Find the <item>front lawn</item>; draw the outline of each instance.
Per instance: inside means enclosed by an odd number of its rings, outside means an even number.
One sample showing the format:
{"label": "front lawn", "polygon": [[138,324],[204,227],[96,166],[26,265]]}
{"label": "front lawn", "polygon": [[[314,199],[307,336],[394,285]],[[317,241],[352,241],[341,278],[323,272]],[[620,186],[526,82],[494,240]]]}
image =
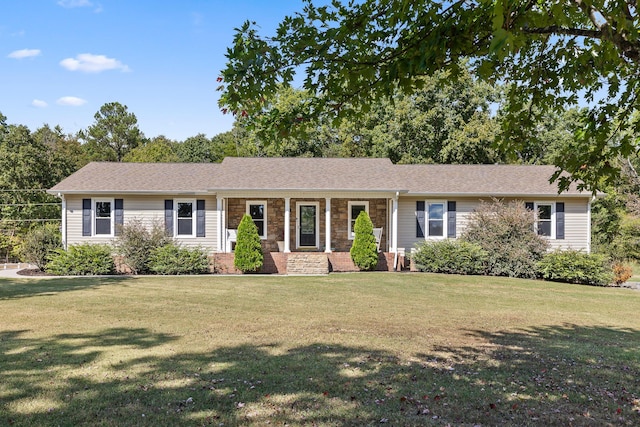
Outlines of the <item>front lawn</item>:
{"label": "front lawn", "polygon": [[0,279],[0,425],[150,425],[332,425],[639,425],[640,421],[640,291],[511,279],[419,274],[360,273],[319,277],[237,276],[41,279]]}

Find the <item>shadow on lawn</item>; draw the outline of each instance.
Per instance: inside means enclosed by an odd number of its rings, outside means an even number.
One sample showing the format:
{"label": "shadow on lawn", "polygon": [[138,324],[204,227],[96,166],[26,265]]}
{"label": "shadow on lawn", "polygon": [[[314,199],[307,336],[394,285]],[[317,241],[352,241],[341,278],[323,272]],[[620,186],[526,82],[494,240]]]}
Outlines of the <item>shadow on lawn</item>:
{"label": "shadow on lawn", "polygon": [[52,295],[61,292],[72,291],[86,289],[92,289],[107,285],[120,284],[132,278],[126,276],[115,276],[111,277],[76,277],[33,279],[35,278],[23,279],[0,278],[0,300],[6,300],[40,296]]}
{"label": "shadow on lawn", "polygon": [[493,334],[472,330],[468,333],[481,344],[473,347],[442,347],[405,361],[385,351],[321,343],[285,350],[279,345],[248,345],[217,349],[209,353],[194,353],[182,348],[155,355],[157,349],[177,345],[177,338],[143,329],[112,329],[90,335],[61,335],[43,339],[27,338],[25,330],[0,334],[0,424],[27,425],[232,425],[379,425],[472,424],[491,425],[637,425],[640,421],[639,407],[640,389],[640,331],[567,325]]}

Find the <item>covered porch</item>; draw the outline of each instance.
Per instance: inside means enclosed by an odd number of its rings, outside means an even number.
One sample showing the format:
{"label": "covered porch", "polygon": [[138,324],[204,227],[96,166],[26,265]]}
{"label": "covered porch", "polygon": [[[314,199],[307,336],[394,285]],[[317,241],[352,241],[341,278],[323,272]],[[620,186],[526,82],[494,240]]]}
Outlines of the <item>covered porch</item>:
{"label": "covered porch", "polygon": [[[353,242],[353,225],[359,213],[364,210],[372,220],[379,250],[379,270],[394,270],[401,264],[397,247],[398,211],[398,193],[364,194],[360,192],[347,194],[261,194],[217,194],[218,211],[219,249],[216,258],[220,272],[233,272],[233,253],[238,225],[244,214],[249,214],[258,228],[265,260],[264,272],[279,273],[291,273],[296,264],[327,262],[329,271],[357,271],[350,258],[349,251]],[[325,254],[322,258],[311,254]]]}

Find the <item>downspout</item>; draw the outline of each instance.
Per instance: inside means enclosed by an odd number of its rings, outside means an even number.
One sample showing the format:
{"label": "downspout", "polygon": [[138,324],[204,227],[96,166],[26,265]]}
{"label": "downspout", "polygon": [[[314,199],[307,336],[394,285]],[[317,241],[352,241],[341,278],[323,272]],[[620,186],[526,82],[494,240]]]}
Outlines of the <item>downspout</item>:
{"label": "downspout", "polygon": [[399,192],[396,192],[394,199],[393,197],[392,224],[392,243],[394,255],[394,261],[393,270],[396,271],[398,263],[398,247],[397,249],[398,241],[398,204]]}

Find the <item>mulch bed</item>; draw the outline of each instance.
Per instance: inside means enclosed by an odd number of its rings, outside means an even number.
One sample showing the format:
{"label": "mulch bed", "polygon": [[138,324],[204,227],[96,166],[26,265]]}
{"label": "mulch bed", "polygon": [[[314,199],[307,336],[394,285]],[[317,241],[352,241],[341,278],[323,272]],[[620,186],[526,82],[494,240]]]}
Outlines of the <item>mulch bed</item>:
{"label": "mulch bed", "polygon": [[28,269],[24,269],[17,271],[17,274],[23,276],[52,276],[52,275],[40,270],[36,268],[30,268]]}

